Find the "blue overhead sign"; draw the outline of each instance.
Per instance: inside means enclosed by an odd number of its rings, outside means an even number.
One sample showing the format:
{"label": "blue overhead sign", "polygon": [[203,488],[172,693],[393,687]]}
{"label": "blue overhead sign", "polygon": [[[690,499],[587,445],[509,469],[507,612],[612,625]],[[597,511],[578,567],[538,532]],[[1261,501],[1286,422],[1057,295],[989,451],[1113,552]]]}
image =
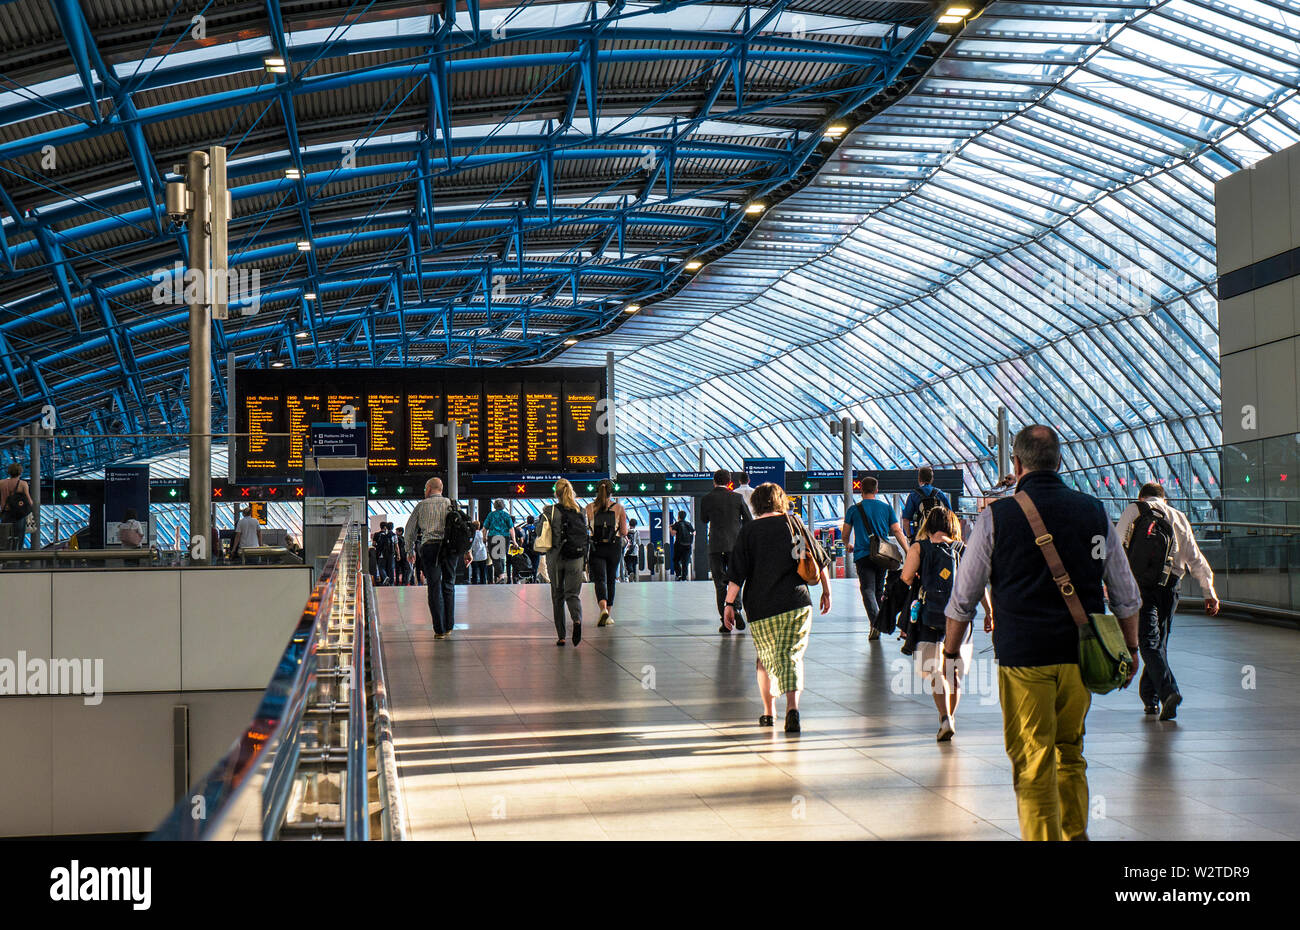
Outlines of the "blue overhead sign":
{"label": "blue overhead sign", "polygon": [[750,486],[756,487],[763,483],[773,483],[784,489],[786,477],[786,464],[783,458],[744,458],[743,463],[744,470],[748,476]]}

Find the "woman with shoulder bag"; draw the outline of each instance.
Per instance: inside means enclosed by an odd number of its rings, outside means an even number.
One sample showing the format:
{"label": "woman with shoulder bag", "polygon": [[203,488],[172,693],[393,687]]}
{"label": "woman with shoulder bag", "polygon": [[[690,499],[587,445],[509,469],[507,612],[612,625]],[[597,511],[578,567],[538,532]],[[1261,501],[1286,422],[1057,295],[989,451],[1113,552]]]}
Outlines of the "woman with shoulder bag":
{"label": "woman with shoulder bag", "polygon": [[572,619],[572,642],[575,647],[581,642],[582,607],[580,595],[589,543],[589,535],[585,513],[578,504],[569,480],[561,478],[555,482],[554,491],[557,502],[543,511],[544,527],[539,532],[538,545],[545,545],[549,536],[549,545],[544,554],[551,591],[554,624],[558,635],[556,646],[564,646],[566,641],[565,605]]}
{"label": "woman with shoulder bag", "polygon": [[9,549],[21,549],[25,534],[27,516],[31,513],[34,507],[26,481],[21,479],[22,467],[17,463],[11,463],[7,470],[8,477],[0,482],[0,521],[10,526]]}
{"label": "woman with shoulder bag", "polygon": [[[755,488],[750,502],[755,518],[743,526],[729,560],[724,625],[729,630],[735,626],[737,599],[743,594],[743,611],[749,618],[749,628],[757,651],[756,672],[763,708],[759,726],[774,726],[775,695],[784,692],[786,700],[785,732],[796,733],[801,731],[798,703],[804,684],[803,658],[811,628],[812,604],[808,584],[821,584],[820,610],[823,615],[831,609],[831,598],[826,565],[818,556],[821,547],[810,546],[808,534],[799,518],[788,514],[788,499],[782,488],[770,482]],[[808,580],[815,572],[816,582]]]}
{"label": "woman with shoulder bag", "polygon": [[[946,623],[945,609],[951,595],[963,548],[960,524],[953,511],[941,507],[930,510],[922,524],[918,541],[911,544],[901,573],[901,581],[908,586],[920,579],[920,591],[914,604],[916,645],[914,654],[922,680],[929,678],[933,698],[940,717],[940,727],[936,739],[941,742],[950,740],[955,733],[955,714],[960,696],[960,679],[966,675],[973,657],[973,643],[968,632],[966,641],[954,646],[945,643]],[[986,615],[991,611],[987,591],[982,599]],[[953,668],[950,674],[945,658],[953,660]]]}

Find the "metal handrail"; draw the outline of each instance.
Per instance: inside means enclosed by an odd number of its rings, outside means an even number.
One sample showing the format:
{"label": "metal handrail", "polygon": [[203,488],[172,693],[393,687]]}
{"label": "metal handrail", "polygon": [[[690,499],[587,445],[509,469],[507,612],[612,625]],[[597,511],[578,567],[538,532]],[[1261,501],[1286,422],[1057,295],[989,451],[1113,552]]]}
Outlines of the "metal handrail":
{"label": "metal handrail", "polygon": [[364,583],[369,642],[369,667],[374,700],[373,731],[372,736],[379,787],[384,813],[382,824],[382,838],[387,841],[407,840],[407,819],[397,766],[391,712],[388,699],[386,674],[372,577],[366,572]]}
{"label": "metal handrail", "polygon": [[271,749],[276,755],[263,787],[263,813],[262,834],[265,838],[267,824],[283,813],[299,748],[298,735],[309,692],[316,679],[317,648],[335,602],[339,569],[346,541],[357,525],[345,525],[325,563],[253,717],[222,759],[202,777],[173,809],[149,838],[155,840],[204,840],[212,837],[230,812],[236,808],[253,779],[249,777]]}
{"label": "metal handrail", "polygon": [[345,839],[351,841],[364,841],[369,839],[369,814],[367,753],[369,729],[367,725],[365,668],[366,650],[366,623],[368,615],[366,608],[364,571],[356,571],[355,604],[349,684],[348,750],[346,773],[346,792],[343,815]]}

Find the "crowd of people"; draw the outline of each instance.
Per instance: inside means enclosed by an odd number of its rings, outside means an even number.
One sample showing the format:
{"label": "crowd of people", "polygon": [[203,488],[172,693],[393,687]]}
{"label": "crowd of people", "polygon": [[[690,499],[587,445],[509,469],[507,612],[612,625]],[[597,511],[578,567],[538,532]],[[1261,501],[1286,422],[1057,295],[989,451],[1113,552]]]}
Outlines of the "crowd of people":
{"label": "crowd of people", "polygon": [[[1113,623],[1128,655],[1113,655],[1117,685],[1126,689],[1141,670],[1139,694],[1146,713],[1172,721],[1182,700],[1167,652],[1180,578],[1189,573],[1198,581],[1210,616],[1220,609],[1210,569],[1183,514],[1171,506],[1160,483],[1146,484],[1115,525],[1099,499],[1068,487],[1060,477],[1061,447],[1054,429],[1034,424],[1016,434],[1012,455],[1014,493],[991,501],[970,523],[962,521],[925,466],[899,517],[869,475],[861,480],[861,497],[844,514],[840,534],[856,572],[871,643],[894,632],[929,688],[939,717],[938,742],[953,740],[963,681],[973,662],[972,622],[979,608],[996,657],[1006,751],[1012,763],[1022,837],[1029,839],[1087,839],[1088,793],[1082,737],[1093,692],[1081,673],[1081,629]],[[636,526],[606,480],[600,481],[594,501],[582,508],[568,480],[554,482],[554,502],[517,527],[498,500],[483,525],[473,524],[441,494],[441,481],[433,478],[402,532],[387,524],[376,536],[377,571],[398,579],[407,540],[428,577],[429,606],[437,639],[454,629],[452,586],[458,568],[475,564],[474,582],[511,579],[512,551],[520,558],[517,574],[549,582],[557,647],[582,643],[582,586],[592,583],[602,626],[614,624],[617,581],[636,565],[627,561]],[[811,634],[814,603],[823,615],[831,609],[830,555],[794,512],[784,489],[773,483],[733,488],[732,473],[720,469],[698,506],[722,635],[748,630],[753,638],[762,727],[775,726],[776,700],[784,695],[786,732],[800,733],[799,699],[805,683],[804,658]],[[684,512],[678,512],[665,540],[676,578],[686,578],[696,531]]]}

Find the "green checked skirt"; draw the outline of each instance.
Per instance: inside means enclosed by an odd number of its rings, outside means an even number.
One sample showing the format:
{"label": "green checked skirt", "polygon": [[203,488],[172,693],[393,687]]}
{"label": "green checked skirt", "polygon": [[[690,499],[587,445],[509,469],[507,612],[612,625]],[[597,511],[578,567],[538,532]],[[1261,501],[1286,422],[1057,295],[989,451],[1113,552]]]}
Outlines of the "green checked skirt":
{"label": "green checked skirt", "polygon": [[750,622],[749,628],[760,661],[769,674],[774,687],[773,694],[802,690],[804,685],[804,673],[803,658],[811,628],[812,607],[805,607]]}

